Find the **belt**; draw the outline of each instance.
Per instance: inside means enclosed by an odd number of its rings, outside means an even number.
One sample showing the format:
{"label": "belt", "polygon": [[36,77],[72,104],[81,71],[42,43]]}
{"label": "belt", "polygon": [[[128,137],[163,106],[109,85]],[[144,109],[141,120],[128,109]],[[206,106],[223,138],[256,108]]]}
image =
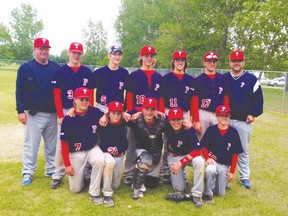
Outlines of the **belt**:
{"label": "belt", "polygon": [[112,156],[116,157],[121,157],[125,155],[125,152],[121,153],[118,154]]}
{"label": "belt", "polygon": [[175,157],[182,156],[184,156],[179,154],[174,153],[170,153],[169,151],[168,155],[171,156]]}

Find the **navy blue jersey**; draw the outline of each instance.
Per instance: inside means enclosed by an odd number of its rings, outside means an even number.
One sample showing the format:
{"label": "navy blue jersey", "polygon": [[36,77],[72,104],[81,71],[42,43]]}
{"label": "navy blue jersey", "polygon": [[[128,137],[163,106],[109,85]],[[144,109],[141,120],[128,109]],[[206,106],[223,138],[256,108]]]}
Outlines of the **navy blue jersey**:
{"label": "navy blue jersey", "polygon": [[83,116],[77,115],[75,117],[65,116],[61,126],[61,130],[60,139],[67,141],[69,148],[69,152],[71,153],[79,151],[86,151],[91,149],[97,144],[98,138],[98,133],[99,121],[101,117],[105,114],[97,108],[93,107],[88,107],[87,113]]}
{"label": "navy blue jersey", "polygon": [[140,69],[138,69],[130,74],[127,79],[127,82],[125,83],[126,89],[126,91],[131,92],[132,92],[134,97],[133,100],[133,108],[138,107],[142,107],[145,98],[150,97],[154,98],[158,100],[159,100],[160,96],[160,89],[162,78],[160,74],[155,71],[154,72],[151,78],[151,86],[149,89],[148,80],[148,79],[145,73]]}
{"label": "navy blue jersey", "polygon": [[231,119],[241,120],[242,121],[246,121],[248,115],[251,115],[255,117],[260,116],[263,112],[263,95],[261,87],[259,82],[256,77],[252,74],[248,72],[244,72],[241,76],[234,78],[229,71],[229,73],[224,74],[228,81],[230,86],[231,96],[229,97],[231,112]]}
{"label": "navy blue jersey", "polygon": [[178,107],[185,111],[189,111],[190,109],[190,102],[192,97],[194,93],[194,78],[191,76],[185,73],[181,81],[178,79],[172,71],[164,76],[163,75],[161,86],[160,96],[164,98],[165,100],[165,107],[170,109],[172,108],[176,108]]}
{"label": "navy blue jersey", "polygon": [[215,112],[217,106],[222,105],[223,105],[224,101],[224,97],[225,95],[229,95],[229,85],[227,79],[222,74],[216,73],[215,77],[216,78],[212,79],[207,75],[208,74],[202,73],[195,79],[196,83],[195,90],[195,94],[199,99],[199,108],[200,108],[207,111],[214,112]]}
{"label": "navy blue jersey", "polygon": [[222,164],[230,166],[232,161],[232,158],[234,154],[239,154],[243,152],[243,150],[238,132],[233,127],[229,126],[229,128],[227,132],[223,135],[219,132],[218,125],[213,125],[208,128],[205,132],[203,137],[201,140],[201,147],[207,149],[210,156],[212,158],[219,163]]}
{"label": "navy blue jersey", "polygon": [[57,70],[53,79],[51,83],[54,88],[62,89],[61,90],[61,96],[63,108],[69,108],[73,107],[73,100],[74,96],[73,94],[74,90],[80,87],[88,87],[89,85],[89,81],[91,77],[92,73],[90,69],[87,67],[83,65],[81,65],[77,72],[74,72],[71,67],[70,67],[66,64],[65,64]]}
{"label": "navy blue jersey", "polygon": [[[126,135],[126,123],[127,122],[123,121],[119,124],[114,124],[108,123],[106,127],[101,127],[99,128],[99,132],[101,144],[101,148],[103,152],[115,152],[117,149],[117,153],[122,153],[126,151],[128,147],[128,143]],[[108,151],[109,148],[112,148],[113,150]]]}
{"label": "navy blue jersey", "polygon": [[95,98],[97,103],[104,105],[108,104],[113,101],[118,101],[122,103],[124,103],[124,85],[128,75],[129,74],[127,70],[121,67],[119,67],[119,69],[115,71],[111,70],[108,66],[104,66],[94,71],[92,76],[90,89],[91,88],[97,88],[96,94],[96,98]]}
{"label": "navy blue jersey", "polygon": [[57,112],[56,111],[54,103],[54,98],[53,89],[50,85],[56,70],[60,67],[57,63],[49,60],[47,65],[43,65],[38,63],[35,59],[33,59],[21,65],[18,70],[16,84],[16,108],[19,113],[24,113],[24,110],[39,111],[51,113]]}
{"label": "navy blue jersey", "polygon": [[200,150],[201,148],[200,144],[196,135],[194,128],[190,128],[189,130],[186,130],[182,128],[179,132],[175,133],[175,132],[170,124],[168,123],[166,127],[166,134],[168,141],[168,152],[175,154],[181,155],[185,155],[189,154],[192,150]]}

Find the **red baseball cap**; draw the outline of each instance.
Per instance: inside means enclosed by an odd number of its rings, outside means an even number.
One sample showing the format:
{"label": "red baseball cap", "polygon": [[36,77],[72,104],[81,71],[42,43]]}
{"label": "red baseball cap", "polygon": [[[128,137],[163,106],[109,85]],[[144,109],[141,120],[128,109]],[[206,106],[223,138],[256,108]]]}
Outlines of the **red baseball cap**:
{"label": "red baseball cap", "polygon": [[70,45],[69,51],[76,52],[84,53],[83,52],[83,45],[81,43],[77,42],[72,42]]}
{"label": "red baseball cap", "polygon": [[173,108],[169,110],[168,115],[168,120],[179,119],[184,119],[184,115],[182,109],[178,108]]}
{"label": "red baseball cap", "polygon": [[47,47],[51,48],[50,43],[49,45],[49,40],[45,38],[36,38],[34,41],[34,48],[41,47]]}
{"label": "red baseball cap", "polygon": [[244,52],[240,50],[236,50],[232,52],[231,51],[230,57],[230,61],[235,60],[244,60],[245,58]]}
{"label": "red baseball cap", "polygon": [[207,52],[204,56],[204,61],[215,60],[219,61],[218,60],[218,54],[215,52]]}
{"label": "red baseball cap", "polygon": [[158,101],[154,98],[145,98],[143,104],[143,108],[153,108],[157,109],[158,107]]}
{"label": "red baseball cap", "polygon": [[156,49],[152,46],[145,46],[141,48],[140,53],[141,56],[149,54],[156,55]]}
{"label": "red baseball cap", "polygon": [[176,59],[187,59],[187,53],[183,50],[178,50],[173,53],[173,57],[171,58]]}
{"label": "red baseball cap", "polygon": [[216,115],[217,117],[223,115],[227,115],[231,116],[231,112],[229,107],[224,105],[221,105],[217,107],[216,110]]}
{"label": "red baseball cap", "polygon": [[91,98],[92,93],[90,89],[83,87],[79,87],[81,88],[77,88],[74,92],[74,98]]}
{"label": "red baseball cap", "polygon": [[114,102],[110,102],[108,106],[108,111],[111,112],[118,111],[123,112],[123,104],[121,102],[113,101]]}

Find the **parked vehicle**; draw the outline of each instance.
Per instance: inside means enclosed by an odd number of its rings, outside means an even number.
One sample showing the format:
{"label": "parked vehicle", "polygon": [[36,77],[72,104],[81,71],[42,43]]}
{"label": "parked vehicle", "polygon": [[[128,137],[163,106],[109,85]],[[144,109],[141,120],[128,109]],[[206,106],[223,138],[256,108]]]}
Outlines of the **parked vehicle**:
{"label": "parked vehicle", "polygon": [[261,85],[267,85],[269,81],[272,81],[269,79],[264,77],[259,80],[259,81]]}
{"label": "parked vehicle", "polygon": [[280,86],[284,86],[285,82],[285,77],[280,77],[282,78],[275,78],[272,80],[268,81],[267,85],[269,86],[273,86],[277,87]]}

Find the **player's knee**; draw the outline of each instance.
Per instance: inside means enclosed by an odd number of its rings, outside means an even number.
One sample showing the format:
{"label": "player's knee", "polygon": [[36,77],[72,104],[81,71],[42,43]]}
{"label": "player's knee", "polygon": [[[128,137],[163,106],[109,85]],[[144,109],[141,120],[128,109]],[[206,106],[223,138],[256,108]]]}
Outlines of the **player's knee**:
{"label": "player's knee", "polygon": [[206,168],[206,176],[211,176],[216,174],[216,166],[212,165],[208,165]]}
{"label": "player's knee", "polygon": [[152,154],[146,151],[143,151],[138,157],[136,161],[136,167],[143,172],[146,172],[152,167],[153,163],[153,158]]}
{"label": "player's knee", "polygon": [[194,171],[200,172],[204,172],[205,168],[205,162],[203,158],[201,157],[203,156],[198,156],[194,158],[193,161],[194,167],[193,165]]}

